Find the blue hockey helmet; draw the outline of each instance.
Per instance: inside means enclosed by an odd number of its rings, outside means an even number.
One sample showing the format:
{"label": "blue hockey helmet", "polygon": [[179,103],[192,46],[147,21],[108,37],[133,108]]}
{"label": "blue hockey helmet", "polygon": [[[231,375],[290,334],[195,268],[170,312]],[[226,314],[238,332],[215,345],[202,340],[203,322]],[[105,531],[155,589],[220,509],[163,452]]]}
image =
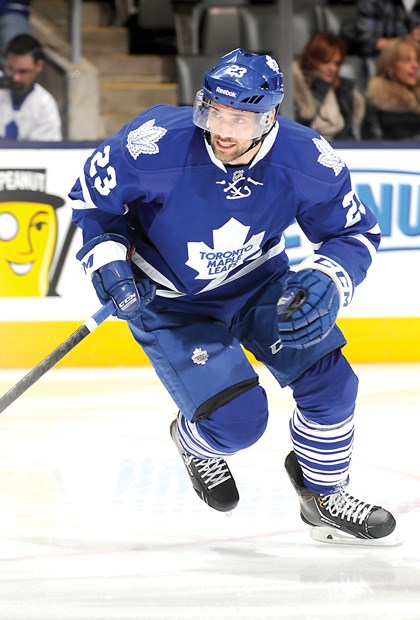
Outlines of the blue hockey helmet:
{"label": "blue hockey helmet", "polygon": [[276,60],[268,55],[260,55],[238,48],[222,57],[214,67],[205,73],[202,88],[196,95],[194,106],[194,123],[204,129],[208,129],[207,117],[208,109],[212,102],[221,105],[243,111],[256,112],[260,118],[260,124],[259,136],[270,130],[267,126],[267,114],[280,106],[284,95],[283,80],[283,74]]}

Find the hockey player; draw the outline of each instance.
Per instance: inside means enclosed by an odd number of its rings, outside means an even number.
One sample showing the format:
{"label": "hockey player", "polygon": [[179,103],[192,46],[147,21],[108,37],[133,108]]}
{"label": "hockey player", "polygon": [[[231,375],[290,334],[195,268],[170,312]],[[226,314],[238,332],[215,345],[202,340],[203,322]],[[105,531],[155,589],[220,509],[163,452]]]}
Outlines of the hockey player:
{"label": "hockey player", "polygon": [[[88,159],[71,192],[74,222],[83,229],[84,246],[77,254],[101,301],[114,300],[116,316],[127,321],[135,340],[143,348],[180,412],[169,428],[197,495],[214,509],[228,512],[236,507],[240,496],[225,458],[255,443],[265,431],[268,414],[267,398],[254,367],[248,361],[241,344],[270,370],[281,386],[291,386],[296,405],[289,423],[293,448],[284,465],[300,497],[301,518],[320,532],[326,524],[353,541],[378,541],[391,535],[396,523],[389,511],[351,496],[346,491],[353,444],[354,412],[358,381],[341,350],[347,341],[335,323],[339,308],[350,303],[354,288],[364,279],[381,238],[377,220],[353,190],[348,169],[326,140],[310,129],[277,115],[283,96],[282,72],[274,58],[237,49],[224,56],[205,76],[193,108],[162,105],[147,110],[98,147]],[[289,267],[283,233],[296,220],[316,250],[293,271]]]}

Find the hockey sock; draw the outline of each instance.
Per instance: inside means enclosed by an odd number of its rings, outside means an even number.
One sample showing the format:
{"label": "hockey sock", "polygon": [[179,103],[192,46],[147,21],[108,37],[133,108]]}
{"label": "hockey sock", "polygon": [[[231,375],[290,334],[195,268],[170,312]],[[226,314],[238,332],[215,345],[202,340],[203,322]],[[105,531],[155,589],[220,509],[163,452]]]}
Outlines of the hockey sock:
{"label": "hockey sock", "polygon": [[228,453],[219,451],[208,444],[200,434],[197,425],[191,422],[181,415],[178,415],[177,422],[179,440],[186,453],[200,459],[204,459],[224,457],[235,453]]}
{"label": "hockey sock", "polygon": [[296,407],[290,422],[290,428],[293,446],[296,455],[302,470],[306,487],[313,491],[323,494],[332,494],[345,487],[348,482],[348,471],[353,447],[354,427],[353,415],[339,423],[331,425],[323,425],[307,420]]}

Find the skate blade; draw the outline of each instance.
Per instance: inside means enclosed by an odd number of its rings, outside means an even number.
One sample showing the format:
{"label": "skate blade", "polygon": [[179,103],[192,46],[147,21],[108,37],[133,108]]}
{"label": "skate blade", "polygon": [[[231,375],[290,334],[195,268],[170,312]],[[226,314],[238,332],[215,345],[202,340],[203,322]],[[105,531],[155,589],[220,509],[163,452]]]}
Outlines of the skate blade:
{"label": "skate blade", "polygon": [[378,539],[360,539],[332,528],[316,526],[311,529],[311,538],[316,541],[331,544],[336,544],[352,546],[369,546],[384,547],[399,546],[403,543],[402,539],[392,534],[386,537]]}

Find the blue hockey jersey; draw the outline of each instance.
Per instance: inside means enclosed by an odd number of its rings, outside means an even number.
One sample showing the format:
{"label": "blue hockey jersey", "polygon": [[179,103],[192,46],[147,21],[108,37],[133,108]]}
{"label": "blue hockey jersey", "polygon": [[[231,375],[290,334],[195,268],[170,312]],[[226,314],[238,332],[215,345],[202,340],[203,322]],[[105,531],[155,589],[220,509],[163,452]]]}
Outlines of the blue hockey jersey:
{"label": "blue hockey jersey", "polygon": [[361,202],[352,187],[348,168],[329,143],[314,131],[280,116],[250,165],[226,166],[216,159],[203,134],[192,122],[192,108],[161,105],[145,111],[97,148],[85,164],[83,172],[69,194],[73,201],[73,220],[82,229],[85,242],[105,232],[114,232],[127,238],[136,248],[132,258],[134,265],[158,284],[157,294],[164,305],[192,312],[228,312],[240,307],[265,283],[287,272],[288,262],[283,232],[296,220],[317,252],[334,259],[344,267],[356,286],[363,280],[379,243],[380,231],[373,213]]}

